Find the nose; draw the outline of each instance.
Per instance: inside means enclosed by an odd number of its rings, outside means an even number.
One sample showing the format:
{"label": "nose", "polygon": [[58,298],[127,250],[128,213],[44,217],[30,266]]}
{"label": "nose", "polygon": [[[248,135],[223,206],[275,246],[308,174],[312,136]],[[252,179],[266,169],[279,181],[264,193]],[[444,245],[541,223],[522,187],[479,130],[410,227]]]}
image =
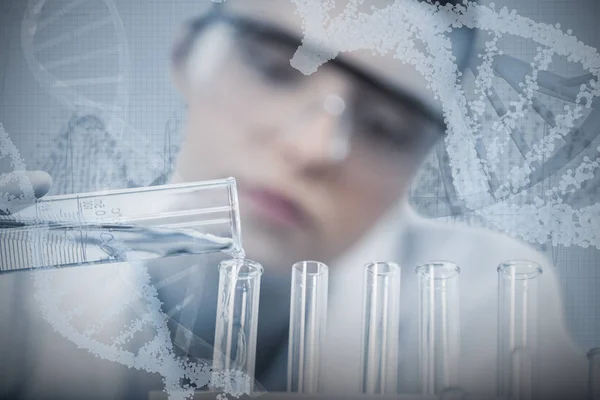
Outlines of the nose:
{"label": "nose", "polygon": [[339,163],[345,159],[349,152],[349,132],[347,120],[347,107],[346,102],[339,94],[329,94],[306,105],[304,109],[300,110],[295,118],[290,119],[288,125],[282,133],[281,141],[285,154],[288,159],[307,166],[329,166]]}

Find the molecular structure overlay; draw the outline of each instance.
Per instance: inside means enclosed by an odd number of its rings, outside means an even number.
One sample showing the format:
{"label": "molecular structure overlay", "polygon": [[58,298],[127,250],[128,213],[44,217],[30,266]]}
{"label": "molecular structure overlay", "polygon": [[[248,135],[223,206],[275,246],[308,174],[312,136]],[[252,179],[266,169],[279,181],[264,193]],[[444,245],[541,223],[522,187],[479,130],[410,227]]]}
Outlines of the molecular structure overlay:
{"label": "molecular structure overlay", "polygon": [[[600,224],[600,204],[582,202],[583,193],[595,189],[600,159],[600,115],[598,108],[600,61],[597,50],[585,44],[559,26],[539,23],[511,11],[466,1],[457,5],[445,5],[409,0],[398,0],[384,7],[363,11],[366,1],[349,0],[344,10],[333,18],[334,1],[292,0],[304,22],[304,37],[331,50],[316,57],[303,43],[289,62],[303,74],[310,74],[341,53],[370,49],[375,57],[392,54],[399,62],[412,65],[424,78],[442,106],[447,129],[443,153],[437,153],[438,162],[447,166],[450,174],[440,177],[450,210],[435,217],[449,219],[467,215],[482,224],[531,243],[600,248],[597,228]],[[67,288],[59,289],[51,274],[32,273],[44,318],[62,335],[97,357],[162,376],[165,390],[170,399],[190,399],[195,389],[206,386],[211,380],[228,395],[238,397],[235,381],[246,378],[233,371],[217,377],[211,373],[209,360],[192,361],[177,356],[167,327],[168,317],[161,309],[161,302],[143,261],[135,259],[124,246],[118,247],[127,260],[128,269],[120,267],[118,274],[97,272],[84,287],[98,297],[108,288],[119,293],[119,302],[89,316],[86,301],[79,301],[76,308],[65,310],[63,298],[69,294]],[[43,2],[32,1],[23,25],[23,36],[26,58],[37,80],[65,104],[73,108],[82,104],[81,96],[59,81],[36,60],[31,38]],[[125,146],[144,150],[146,143],[124,120],[128,98],[126,89],[120,89],[113,103],[102,104],[88,100],[85,104],[108,116],[108,126],[102,128]],[[26,197],[18,199],[0,192],[0,209],[8,209],[23,201],[34,201],[34,191],[27,179],[18,178],[28,169],[9,136],[0,124],[0,158],[7,159],[17,174],[0,175],[0,185],[14,178]],[[461,28],[475,29],[487,39],[466,71],[460,71],[452,51],[451,32]],[[522,61],[505,54],[501,44],[506,36],[533,42],[536,53],[531,61]],[[115,321],[126,307],[134,307],[138,316],[123,321],[120,332],[107,343],[96,337],[104,324]],[[581,74],[567,79],[549,70],[555,60],[565,60],[578,66]],[[141,331],[151,331],[149,338],[141,347],[131,349],[127,342]],[[119,71],[126,71],[128,52],[126,47],[119,45],[113,49],[119,56]],[[542,126],[537,142],[524,141],[522,130]],[[107,0],[108,20],[121,22],[112,2]],[[144,169],[144,175],[164,168],[158,162]],[[524,126],[522,120],[540,119],[538,125]],[[114,79],[126,86],[126,72]],[[499,86],[512,90],[503,100]],[[152,176],[145,176],[134,181],[150,183]],[[122,34],[122,24],[116,23],[117,36]],[[469,73],[471,86],[465,85]],[[32,246],[32,260],[37,256]]]}

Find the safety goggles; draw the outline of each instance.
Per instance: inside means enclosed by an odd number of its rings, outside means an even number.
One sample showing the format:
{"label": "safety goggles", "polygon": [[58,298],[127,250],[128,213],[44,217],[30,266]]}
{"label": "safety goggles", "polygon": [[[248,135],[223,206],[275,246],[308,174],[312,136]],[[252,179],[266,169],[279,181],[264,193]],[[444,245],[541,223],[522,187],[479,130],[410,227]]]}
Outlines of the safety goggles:
{"label": "safety goggles", "polygon": [[[446,131],[443,119],[417,99],[381,80],[372,74],[348,62],[340,55],[328,63],[327,67],[337,71],[351,81],[354,89],[351,94],[341,99],[334,94],[323,99],[320,103],[329,113],[339,116],[345,133],[343,136],[388,153],[414,153],[428,150],[433,142]],[[189,37],[184,41],[189,44],[214,24],[225,24],[232,28],[235,36],[236,54],[244,66],[257,76],[265,88],[271,88],[274,96],[283,91],[292,91],[303,86],[312,75],[305,75],[290,65],[290,60],[301,43],[301,38],[293,33],[267,23],[260,21],[237,17],[226,13],[213,13],[194,21],[190,26]],[[175,57],[183,57],[186,50],[176,49]],[[321,51],[315,47],[314,52]]]}

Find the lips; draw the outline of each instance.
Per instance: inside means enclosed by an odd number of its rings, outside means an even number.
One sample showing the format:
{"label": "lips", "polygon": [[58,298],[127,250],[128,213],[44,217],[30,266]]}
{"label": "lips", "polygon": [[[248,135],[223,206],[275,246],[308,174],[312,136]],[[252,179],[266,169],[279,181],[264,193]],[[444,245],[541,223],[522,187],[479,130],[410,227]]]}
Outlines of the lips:
{"label": "lips", "polygon": [[254,187],[240,187],[240,194],[247,198],[249,209],[264,219],[273,224],[287,227],[299,227],[307,223],[308,217],[298,204],[288,197],[278,192],[266,188]]}

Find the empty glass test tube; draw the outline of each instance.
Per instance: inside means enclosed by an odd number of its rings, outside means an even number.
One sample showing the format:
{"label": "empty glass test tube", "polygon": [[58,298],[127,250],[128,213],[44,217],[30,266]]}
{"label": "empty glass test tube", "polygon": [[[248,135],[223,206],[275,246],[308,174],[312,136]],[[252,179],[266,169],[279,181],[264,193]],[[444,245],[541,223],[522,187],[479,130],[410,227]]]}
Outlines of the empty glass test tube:
{"label": "empty glass test tube", "polygon": [[110,262],[125,261],[125,253],[132,258],[126,259],[144,260],[180,254],[198,254],[220,251],[224,251],[234,255],[240,253],[242,249],[237,190],[235,179],[228,179],[72,195],[46,197],[39,199],[29,207],[10,215],[0,215],[0,273],[39,268],[67,267]]}
{"label": "empty glass test tube", "polygon": [[287,392],[306,393],[316,393],[319,389],[319,379],[322,341],[324,336],[327,311],[328,279],[328,268],[325,264],[314,261],[302,261],[293,265],[292,272],[289,337],[287,383]]}
{"label": "empty glass test tube", "polygon": [[435,261],[418,266],[416,270],[419,282],[419,369],[421,385],[421,394],[427,396],[436,396],[451,388],[459,388],[460,323],[459,312],[459,279],[460,269],[455,263],[442,261]]}
{"label": "empty glass test tube", "polygon": [[498,375],[497,382],[499,399],[524,400],[533,398],[535,368],[534,363],[537,346],[538,291],[539,279],[542,273],[542,267],[531,261],[507,261],[498,267],[498,308]]}
{"label": "empty glass test tube", "polygon": [[588,359],[589,363],[589,379],[588,396],[588,400],[600,400],[600,347],[597,347],[590,350],[587,354]]}
{"label": "empty glass test tube", "polygon": [[213,372],[211,382],[211,388],[216,389],[224,388],[227,393],[251,393],[254,388],[254,378],[260,285],[263,268],[260,264],[250,260],[238,258],[222,261],[219,266],[219,286],[213,357]]}
{"label": "empty glass test tube", "polygon": [[363,295],[363,313],[361,363],[362,375],[360,385],[361,392],[365,394],[397,394],[398,372],[399,315],[401,270],[398,264],[390,262],[373,262],[365,265],[364,272]]}

